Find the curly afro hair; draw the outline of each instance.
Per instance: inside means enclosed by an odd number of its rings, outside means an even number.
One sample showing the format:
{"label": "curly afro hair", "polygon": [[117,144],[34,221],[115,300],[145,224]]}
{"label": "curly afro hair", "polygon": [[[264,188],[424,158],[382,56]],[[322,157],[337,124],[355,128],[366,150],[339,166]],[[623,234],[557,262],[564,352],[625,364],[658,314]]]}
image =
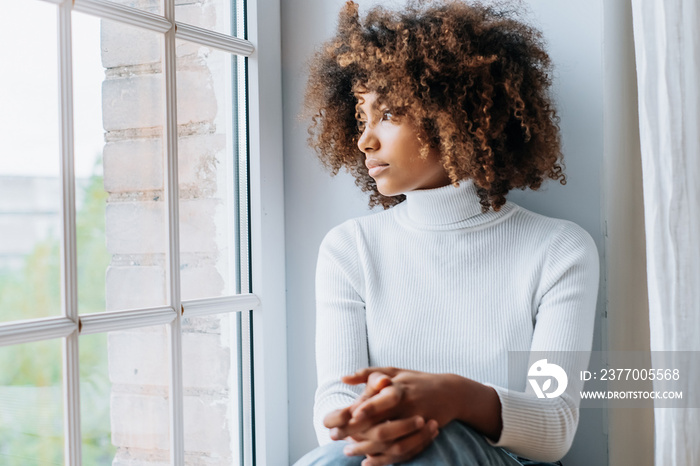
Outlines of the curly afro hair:
{"label": "curly afro hair", "polygon": [[565,185],[558,120],[549,92],[551,63],[539,32],[515,19],[514,10],[500,10],[479,4],[445,0],[411,3],[400,12],[376,6],[360,20],[357,4],[349,0],[340,12],[337,35],[326,43],[311,59],[305,102],[307,114],[310,118],[309,143],[317,152],[322,162],[335,176],[342,166],[354,176],[359,187],[370,194],[369,205],[388,208],[404,200],[404,195],[387,197],[380,194],[364,163],[365,157],[357,145],[360,134],[356,119],[357,93],[375,92],[387,106],[412,119],[418,129],[417,136],[422,145],[420,156],[425,158],[431,148],[438,148],[443,165],[453,185],[457,186],[460,180],[473,179],[483,211],[500,210],[510,189],[538,189],[546,177]]}

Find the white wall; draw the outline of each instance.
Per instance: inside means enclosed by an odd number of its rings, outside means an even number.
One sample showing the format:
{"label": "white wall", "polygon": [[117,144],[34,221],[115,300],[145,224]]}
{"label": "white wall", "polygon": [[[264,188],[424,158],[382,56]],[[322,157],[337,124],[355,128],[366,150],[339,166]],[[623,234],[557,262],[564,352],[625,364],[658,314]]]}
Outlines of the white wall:
{"label": "white wall", "polygon": [[[318,247],[322,238],[329,229],[348,218],[367,214],[366,201],[347,174],[332,178],[322,170],[313,153],[306,145],[306,124],[298,119],[303,97],[307,59],[321,42],[332,35],[342,0],[288,0],[282,2],[282,68],[283,72],[286,239],[288,333],[290,463],[317,445],[312,426],[313,395],[316,385],[314,355],[314,276]],[[594,238],[601,254],[601,263],[606,264],[603,209],[604,178],[602,174],[606,147],[613,151],[615,145],[604,139],[604,116],[616,113],[604,110],[605,75],[604,70],[603,0],[558,1],[554,0],[525,0],[530,10],[528,20],[542,30],[555,66],[555,92],[561,120],[568,185],[562,186],[549,182],[541,192],[512,192],[509,198],[531,210],[555,217],[570,219],[585,228]],[[575,444],[563,462],[568,466],[608,464],[607,414],[599,410],[583,410]],[[595,350],[607,349],[606,298],[606,282],[602,279],[598,303],[594,345]],[[622,8],[604,10],[618,16],[613,21],[628,13]],[[360,0],[361,13],[378,1]],[[634,53],[628,47],[613,51],[620,55]],[[635,109],[621,109],[617,113],[630,113]],[[613,0],[616,5],[625,5],[624,0]],[[633,61],[626,66],[634,70]]]}
{"label": "white wall", "polygon": [[[646,260],[642,182],[642,173],[637,112],[628,110],[637,108],[637,93],[631,7],[629,0],[617,0],[604,2],[604,151],[606,155],[603,162],[605,228],[606,234],[607,311],[608,347],[609,351],[650,350],[649,312],[647,299]],[[609,432],[609,464],[614,465],[652,465],[654,461],[654,418],[653,403],[648,402],[646,408],[609,410],[608,414]]]}

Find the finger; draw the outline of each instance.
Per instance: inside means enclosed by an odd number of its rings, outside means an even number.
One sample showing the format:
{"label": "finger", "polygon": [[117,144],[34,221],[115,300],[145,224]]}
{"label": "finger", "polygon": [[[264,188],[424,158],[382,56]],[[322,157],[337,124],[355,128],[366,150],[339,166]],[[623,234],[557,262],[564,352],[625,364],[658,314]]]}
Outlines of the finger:
{"label": "finger", "polygon": [[341,439],[362,432],[379,423],[397,417],[397,409],[403,393],[401,389],[393,385],[383,389],[379,394],[364,402],[352,412],[352,418],[345,424],[334,427],[331,431],[332,438],[337,438]]}
{"label": "finger", "polygon": [[385,422],[371,428],[357,436],[353,437],[355,439],[361,438],[356,444],[347,445],[344,449],[345,454],[350,456],[371,455],[381,454],[394,442],[398,439],[421,431],[425,426],[425,422],[421,416],[414,416],[414,417]]}
{"label": "finger", "polygon": [[425,426],[425,420],[420,416],[413,416],[413,417],[384,422],[375,426],[367,431],[366,435],[374,440],[385,443],[392,442],[403,437],[410,435],[419,431]]}
{"label": "finger", "polygon": [[328,428],[332,428],[346,425],[352,417],[352,413],[349,407],[344,408],[332,411],[325,416],[323,422],[324,426]]}
{"label": "finger", "polygon": [[[370,398],[387,386],[391,385],[391,378],[387,375],[383,373],[377,372],[373,372],[368,376],[365,389],[363,393],[358,399],[363,401]],[[359,404],[356,400],[356,402],[352,404]]]}
{"label": "finger", "polygon": [[396,417],[396,412],[403,395],[402,389],[395,386],[389,386],[373,397],[363,402],[358,406],[352,406],[348,408],[352,416],[348,422],[342,425],[335,426],[340,429],[342,435],[348,436],[367,429],[376,424]]}
{"label": "finger", "polygon": [[387,466],[391,465],[394,461],[390,458],[384,455],[380,455],[378,456],[369,456],[361,462],[361,466]]}
{"label": "finger", "polygon": [[396,408],[403,398],[403,390],[398,386],[392,385],[385,388],[371,398],[365,401],[352,411],[352,418],[348,424],[351,425],[355,422],[360,422],[365,419],[375,419]]}
{"label": "finger", "polygon": [[395,442],[380,455],[370,455],[362,462],[362,466],[385,466],[410,460],[426,449],[439,434],[436,421],[432,420],[425,427],[416,433],[403,438]]}
{"label": "finger", "polygon": [[385,443],[394,441],[400,438],[420,430],[425,426],[425,422],[422,416],[415,416],[407,418],[386,421],[371,427],[365,431],[354,434],[349,437],[357,442],[370,441],[381,442]]}
{"label": "finger", "polygon": [[392,457],[385,455],[377,455],[375,456],[369,456],[361,462],[361,466],[392,466],[397,461]]}
{"label": "finger", "polygon": [[391,385],[391,378],[385,374],[376,372],[370,374],[364,391],[349,408],[351,413],[354,413],[355,409],[367,400],[374,396],[387,386]]}
{"label": "finger", "polygon": [[372,372],[368,377],[367,386],[376,393],[380,392],[384,388],[392,384],[391,377],[383,372]]}
{"label": "finger", "polygon": [[[410,460],[427,448],[439,435],[439,431],[437,421],[432,420],[431,423],[427,424],[427,432],[421,432],[420,438],[412,449],[410,443],[403,446],[409,450],[402,454],[398,454],[394,462],[401,462]],[[389,450],[389,454],[391,454],[391,447]]]}
{"label": "finger", "polygon": [[[422,432],[402,441],[402,445],[395,445],[386,450],[385,453],[378,455],[368,455],[366,459],[360,464],[363,466],[386,466],[411,460],[418,455],[429,446],[438,434],[428,430],[428,435]],[[396,453],[405,449],[408,451],[400,453]],[[410,445],[414,445],[412,449]]]}
{"label": "finger", "polygon": [[[367,384],[363,392],[349,407],[351,415],[357,407],[380,391],[385,387],[391,384],[391,379],[385,374],[377,372],[372,372],[366,377],[365,371],[375,368],[368,368],[357,372],[361,373],[360,378],[356,380],[349,380],[350,384],[363,383]],[[353,376],[345,376],[341,379],[346,383],[348,383],[348,378]]]}
{"label": "finger", "polygon": [[394,413],[401,400],[403,393],[401,389],[395,386],[389,386],[373,397],[365,401],[351,410],[352,418],[344,425],[338,426],[346,436],[367,429],[371,426],[394,417]]}
{"label": "finger", "polygon": [[366,383],[368,378],[371,373],[376,372],[380,372],[385,374],[391,377],[395,376],[399,371],[397,368],[391,367],[370,367],[361,369],[353,374],[347,375],[342,377],[341,380],[345,383],[354,385],[357,384]]}

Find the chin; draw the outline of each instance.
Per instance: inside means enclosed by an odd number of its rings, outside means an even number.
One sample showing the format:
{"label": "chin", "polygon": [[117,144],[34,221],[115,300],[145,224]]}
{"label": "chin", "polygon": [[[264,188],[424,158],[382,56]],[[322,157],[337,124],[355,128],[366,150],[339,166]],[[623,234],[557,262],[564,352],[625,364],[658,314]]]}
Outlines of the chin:
{"label": "chin", "polygon": [[402,192],[394,189],[389,189],[385,187],[379,186],[378,185],[377,189],[379,193],[386,197],[391,197],[396,196],[402,194]]}

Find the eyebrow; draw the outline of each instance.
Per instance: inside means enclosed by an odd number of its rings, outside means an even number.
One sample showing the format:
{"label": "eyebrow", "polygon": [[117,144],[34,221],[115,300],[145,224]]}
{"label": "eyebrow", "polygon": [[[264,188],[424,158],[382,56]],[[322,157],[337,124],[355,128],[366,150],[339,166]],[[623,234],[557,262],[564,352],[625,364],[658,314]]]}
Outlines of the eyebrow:
{"label": "eyebrow", "polygon": [[[376,100],[372,103],[371,110],[375,112],[382,110],[382,106],[383,107],[389,108],[388,107],[385,103],[380,101],[379,99],[374,99]],[[359,102],[360,99],[358,97],[358,106],[356,107],[361,114],[366,114],[362,108],[361,109],[361,105],[367,102],[363,100],[363,102]]]}

